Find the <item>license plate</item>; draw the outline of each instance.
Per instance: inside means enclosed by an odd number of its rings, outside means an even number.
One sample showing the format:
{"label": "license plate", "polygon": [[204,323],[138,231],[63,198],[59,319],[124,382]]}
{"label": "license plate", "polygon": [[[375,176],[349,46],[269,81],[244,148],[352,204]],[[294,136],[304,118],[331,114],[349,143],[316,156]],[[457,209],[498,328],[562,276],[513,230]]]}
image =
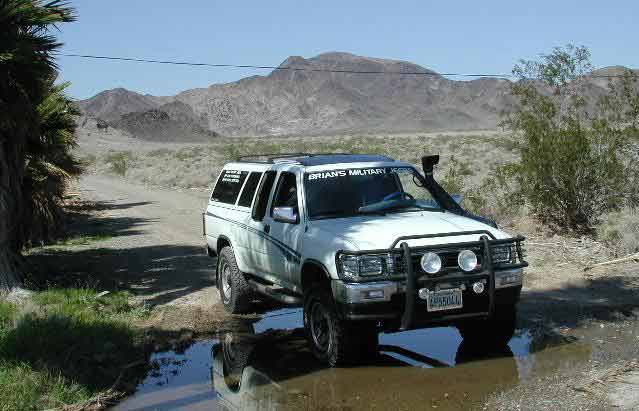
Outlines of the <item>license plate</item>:
{"label": "license plate", "polygon": [[436,311],[456,309],[463,307],[462,296],[462,291],[459,289],[451,289],[449,290],[444,290],[433,292],[429,292],[427,296],[427,311],[431,312]]}

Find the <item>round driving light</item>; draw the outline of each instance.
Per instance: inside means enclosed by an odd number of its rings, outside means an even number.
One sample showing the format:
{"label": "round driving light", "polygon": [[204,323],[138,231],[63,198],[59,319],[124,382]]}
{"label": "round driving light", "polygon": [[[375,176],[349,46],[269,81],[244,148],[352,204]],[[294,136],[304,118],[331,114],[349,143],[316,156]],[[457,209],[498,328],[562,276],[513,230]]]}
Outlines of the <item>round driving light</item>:
{"label": "round driving light", "polygon": [[434,274],[440,271],[442,266],[442,262],[440,257],[436,253],[428,252],[422,256],[421,261],[421,267],[425,272],[430,274]]}
{"label": "round driving light", "polygon": [[481,282],[477,282],[473,284],[473,291],[477,294],[481,294],[484,290],[484,284]]}
{"label": "round driving light", "polygon": [[464,271],[468,272],[473,270],[477,267],[477,263],[478,263],[476,254],[470,250],[462,250],[458,255],[458,264],[460,268]]}

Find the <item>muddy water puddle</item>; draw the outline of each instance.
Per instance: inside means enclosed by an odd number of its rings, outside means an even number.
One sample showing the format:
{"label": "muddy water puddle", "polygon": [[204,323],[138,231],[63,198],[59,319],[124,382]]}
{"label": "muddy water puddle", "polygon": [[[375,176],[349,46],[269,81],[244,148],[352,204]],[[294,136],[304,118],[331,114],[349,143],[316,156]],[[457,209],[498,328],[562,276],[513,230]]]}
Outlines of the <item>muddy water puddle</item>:
{"label": "muddy water puddle", "polygon": [[134,394],[115,408],[122,410],[267,410],[284,409],[305,410],[328,409],[466,409],[480,406],[488,395],[508,390],[529,379],[540,377],[590,360],[591,347],[579,343],[563,341],[541,349],[527,330],[518,330],[507,346],[483,353],[464,343],[455,328],[447,327],[380,335],[380,351],[378,358],[363,366],[349,368],[331,369],[321,366],[309,351],[303,334],[301,310],[283,309],[265,315],[259,322],[238,324],[237,330],[220,332],[215,338],[198,340],[182,352],[169,351],[154,354],[152,360],[153,368]]}

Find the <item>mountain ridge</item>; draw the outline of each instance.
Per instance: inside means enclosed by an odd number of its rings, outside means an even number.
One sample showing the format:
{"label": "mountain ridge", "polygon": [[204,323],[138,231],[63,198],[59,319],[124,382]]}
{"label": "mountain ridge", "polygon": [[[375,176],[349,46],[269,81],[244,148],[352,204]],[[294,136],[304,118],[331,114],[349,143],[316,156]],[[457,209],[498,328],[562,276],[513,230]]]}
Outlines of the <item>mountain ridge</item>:
{"label": "mountain ridge", "polygon": [[[171,124],[171,132],[163,133],[162,140],[171,138],[170,133],[188,129],[188,136],[175,135],[176,140],[209,138],[216,135],[236,136],[301,135],[334,134],[356,132],[394,132],[495,129],[500,121],[500,113],[512,107],[516,102],[510,94],[511,81],[495,78],[482,78],[461,81],[448,79],[432,70],[407,61],[360,56],[342,52],[326,52],[310,58],[290,56],[268,75],[247,77],[230,83],[213,84],[208,87],[185,90],[173,96],[155,96],[138,93],[120,88],[106,90],[78,103],[84,114],[107,121],[116,128],[123,128],[135,136],[152,140],[154,132],[163,128],[152,122],[156,118]],[[423,73],[428,75],[402,74],[355,74],[348,71],[366,72]],[[179,102],[179,109],[168,113],[161,107]],[[597,70],[603,73],[616,72],[622,68],[616,66]],[[592,84],[598,89],[605,86],[599,81]],[[166,114],[145,114],[155,110]],[[344,72],[327,72],[321,70],[339,70]]]}

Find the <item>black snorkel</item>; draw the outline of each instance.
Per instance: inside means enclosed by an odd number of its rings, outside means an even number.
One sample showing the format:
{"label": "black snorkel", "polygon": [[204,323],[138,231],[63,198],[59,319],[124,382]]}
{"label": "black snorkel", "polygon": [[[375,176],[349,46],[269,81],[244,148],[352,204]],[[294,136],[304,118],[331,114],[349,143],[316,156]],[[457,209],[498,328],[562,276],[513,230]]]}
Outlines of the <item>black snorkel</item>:
{"label": "black snorkel", "polygon": [[439,162],[439,155],[422,156],[422,166],[424,173],[424,183],[425,187],[433,196],[443,209],[444,209],[455,214],[461,215],[491,226],[497,228],[497,223],[493,220],[473,214],[463,209],[453,198],[434,178],[434,168]]}

